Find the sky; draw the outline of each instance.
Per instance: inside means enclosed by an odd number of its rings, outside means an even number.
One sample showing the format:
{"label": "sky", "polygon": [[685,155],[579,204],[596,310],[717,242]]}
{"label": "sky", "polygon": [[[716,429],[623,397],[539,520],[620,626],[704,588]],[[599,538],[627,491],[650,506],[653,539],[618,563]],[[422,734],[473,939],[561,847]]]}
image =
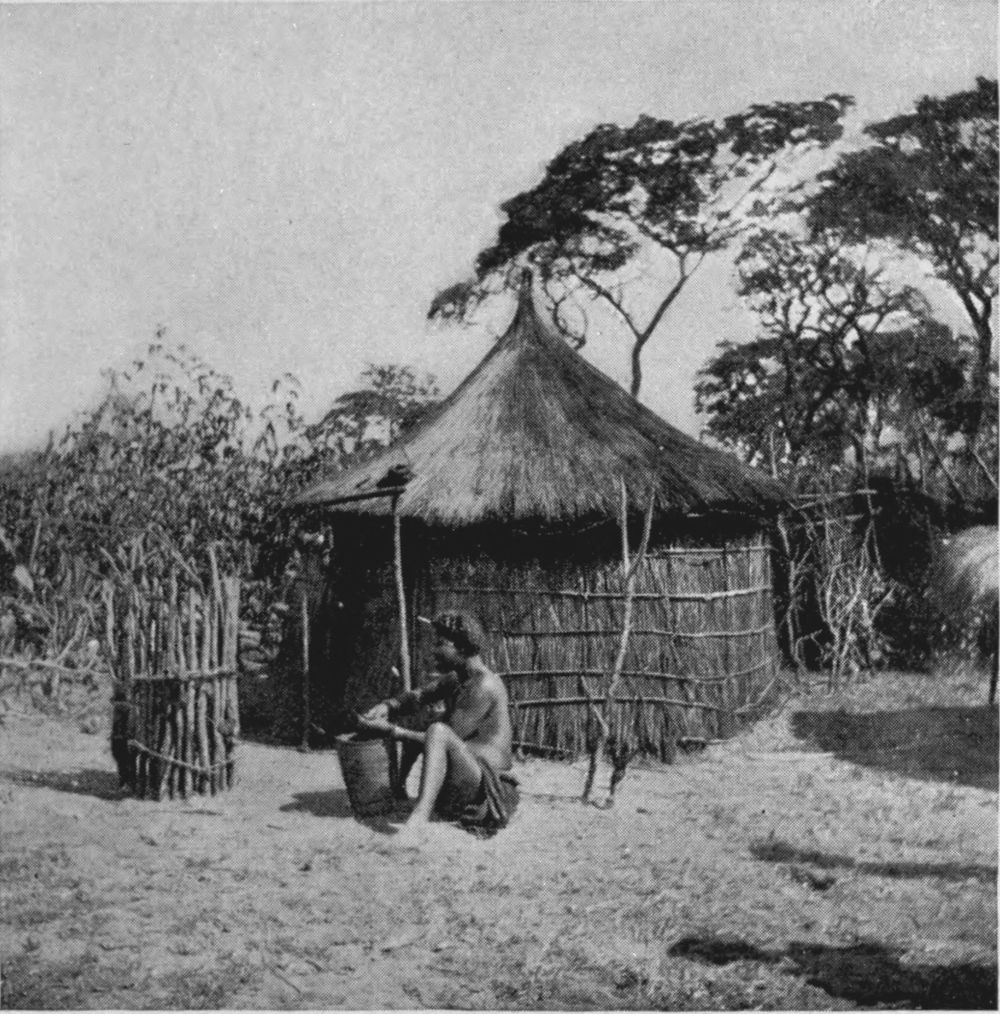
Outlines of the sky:
{"label": "sky", "polygon": [[[496,336],[497,325],[468,328],[428,324],[425,310],[436,291],[468,275],[476,253],[496,236],[501,201],[537,182],[556,151],[600,122],[630,123],[641,113],[674,119],[730,113],[756,101],[816,98],[834,91],[855,95],[857,124],[907,108],[921,94],[948,94],[996,72],[996,4],[969,0],[670,0],[621,2],[534,0],[383,2],[0,5],[0,452],[33,446],[100,395],[102,368],[123,368],[144,352],[158,327],[231,377],[250,401],[264,396],[272,379],[288,371],[300,380],[306,417],[318,417],[370,362],[398,362],[434,374],[445,392],[474,367]],[[686,290],[647,352],[643,400],[674,424],[694,434],[693,377],[720,340],[748,337],[752,324],[733,293],[731,267],[721,259]],[[619,337],[606,328],[589,343],[585,354],[618,381],[627,385],[627,349]]]}

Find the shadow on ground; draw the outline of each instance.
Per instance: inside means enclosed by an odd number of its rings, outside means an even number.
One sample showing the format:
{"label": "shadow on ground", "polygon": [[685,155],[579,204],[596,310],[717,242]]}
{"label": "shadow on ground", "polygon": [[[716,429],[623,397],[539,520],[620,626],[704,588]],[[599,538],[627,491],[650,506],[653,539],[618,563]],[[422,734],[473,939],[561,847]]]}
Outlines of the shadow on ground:
{"label": "shadow on ground", "polygon": [[[137,956],[124,957],[111,964],[101,963],[95,954],[88,952],[78,957],[38,962],[25,955],[15,955],[5,962],[0,984],[0,1010],[71,1010],[92,1007],[111,1009],[212,1010],[225,1009],[227,998],[262,978],[263,972],[233,958],[223,959],[210,968],[153,974]],[[133,1004],[137,989],[144,990],[140,1003]]]}
{"label": "shadow on ground", "polygon": [[282,812],[305,812],[315,816],[345,819],[353,819],[367,827],[384,834],[394,834],[409,815],[413,807],[412,802],[397,801],[387,813],[368,816],[358,816],[352,808],[347,791],[342,788],[331,790],[296,793],[293,797],[293,802],[284,805],[280,808]]}
{"label": "shadow on ground", "polygon": [[105,800],[116,800],[127,796],[127,790],[121,787],[118,776],[114,771],[98,769],[86,769],[63,771],[35,771],[27,769],[7,769],[0,772],[0,779],[25,787],[47,788],[67,793],[94,797]]}
{"label": "shadow on ground", "polygon": [[821,988],[830,995],[863,1004],[884,1003],[903,1003],[916,1008],[949,1009],[997,1009],[997,966],[967,964],[948,966],[929,966],[900,963],[902,952],[877,943],[868,942],[842,947],[792,942],[783,950],[767,950],[738,939],[707,936],[683,938],[669,950],[670,955],[713,965],[724,965],[740,961],[752,961],[781,965],[789,973],[803,976],[809,984]]}
{"label": "shadow on ground", "polygon": [[922,780],[937,780],[994,791],[998,790],[998,712],[994,706],[962,707],[927,706],[903,710],[860,713],[841,711],[798,711],[792,715],[792,728],[795,735],[844,760]]}
{"label": "shadow on ground", "polygon": [[779,863],[804,863],[824,869],[848,869],[859,873],[883,876],[900,879],[916,879],[931,877],[952,881],[963,881],[973,878],[992,883],[996,880],[998,872],[997,867],[975,864],[945,863],[931,863],[907,861],[879,862],[857,860],[849,856],[799,848],[793,844],[775,839],[768,839],[751,842],[750,851],[754,858],[764,861]]}

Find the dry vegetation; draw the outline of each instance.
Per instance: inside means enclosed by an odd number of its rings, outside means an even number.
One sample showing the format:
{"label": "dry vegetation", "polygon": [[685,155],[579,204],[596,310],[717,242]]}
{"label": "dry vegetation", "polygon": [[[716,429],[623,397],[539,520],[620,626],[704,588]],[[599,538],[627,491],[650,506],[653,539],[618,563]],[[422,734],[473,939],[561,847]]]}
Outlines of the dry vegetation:
{"label": "dry vegetation", "polygon": [[120,795],[93,696],[64,703],[61,715],[14,703],[5,720],[0,785],[4,810],[2,944],[5,1008],[367,1008],[828,1009],[996,1006],[997,713],[983,706],[983,680],[954,671],[936,676],[883,675],[836,696],[799,698],[745,735],[669,766],[632,769],[612,811],[578,803],[585,767],[530,761],[518,770],[526,794],[510,828],[485,843],[441,825],[435,851],[395,852],[391,846],[394,820],[361,824],[351,817],[335,756],[244,744],[237,787],[225,795],[161,804]]}

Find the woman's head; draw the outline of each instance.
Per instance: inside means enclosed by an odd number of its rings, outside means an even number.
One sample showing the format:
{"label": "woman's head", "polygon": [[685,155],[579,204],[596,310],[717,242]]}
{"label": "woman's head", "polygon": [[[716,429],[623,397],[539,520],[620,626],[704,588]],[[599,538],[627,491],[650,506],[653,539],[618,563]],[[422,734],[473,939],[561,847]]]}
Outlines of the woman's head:
{"label": "woman's head", "polygon": [[446,611],[437,615],[432,622],[432,626],[438,637],[452,643],[459,654],[466,658],[481,654],[486,648],[486,635],[481,625],[471,614],[460,611]]}

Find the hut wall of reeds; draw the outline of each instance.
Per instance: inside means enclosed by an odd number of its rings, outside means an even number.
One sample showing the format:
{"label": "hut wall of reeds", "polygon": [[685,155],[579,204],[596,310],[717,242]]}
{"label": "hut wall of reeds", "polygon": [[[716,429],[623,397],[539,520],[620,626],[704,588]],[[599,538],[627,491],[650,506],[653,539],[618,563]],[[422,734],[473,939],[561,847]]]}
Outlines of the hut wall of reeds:
{"label": "hut wall of reeds", "polygon": [[429,635],[413,618],[447,608],[464,608],[480,616],[491,638],[490,662],[508,682],[518,740],[526,747],[572,756],[586,747],[588,702],[610,672],[620,636],[624,598],[620,521],[624,490],[630,543],[639,546],[646,507],[652,502],[653,536],[635,580],[629,648],[616,704],[635,743],[643,752],[669,759],[680,741],[721,738],[766,706],[778,663],[771,592],[769,524],[786,499],[780,486],[732,457],[689,438],[648,410],[575,352],[539,318],[527,283],[511,326],[479,366],[433,414],[398,445],[357,469],[316,484],[296,501],[299,508],[316,510],[334,532],[327,591],[314,608],[313,701],[323,698],[329,732],[349,713],[401,689],[391,672],[399,657],[398,590],[394,588],[393,522],[400,526],[410,646],[417,683],[429,667]]}
{"label": "hut wall of reeds", "polygon": [[[632,745],[642,753],[670,760],[679,743],[707,741],[727,736],[766,707],[776,671],[776,647],[771,592],[769,543],[759,535],[728,540],[719,546],[659,544],[647,553],[636,572],[630,633],[622,680],[613,706],[622,712],[614,727],[626,730]],[[625,595],[620,564],[613,560],[558,566],[537,561],[512,562],[485,555],[476,560],[443,557],[430,561],[418,607],[430,616],[440,609],[468,609],[482,620],[491,640],[490,663],[503,677],[509,689],[518,746],[561,756],[581,754],[591,734],[589,701],[599,700],[620,643]],[[419,658],[428,656],[425,643],[414,651]],[[419,627],[418,636],[429,638],[426,628]]]}

